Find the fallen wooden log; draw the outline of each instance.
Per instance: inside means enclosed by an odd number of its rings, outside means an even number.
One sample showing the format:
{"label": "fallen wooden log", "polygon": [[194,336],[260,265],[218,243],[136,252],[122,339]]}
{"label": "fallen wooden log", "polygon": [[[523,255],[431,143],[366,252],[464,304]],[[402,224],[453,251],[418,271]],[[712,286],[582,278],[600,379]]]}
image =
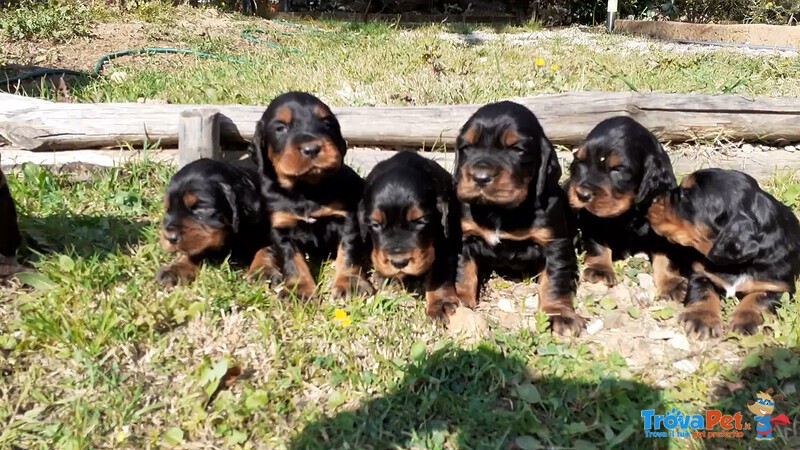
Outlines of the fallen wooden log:
{"label": "fallen wooden log", "polygon": [[[737,140],[776,143],[800,141],[800,102],[792,98],[766,98],[750,99],[733,95],[672,94],[617,92],[576,92],[514,99],[535,111],[550,139],[557,144],[573,145],[582,141],[590,130],[601,120],[616,115],[629,115],[653,131],[664,141],[678,142],[715,139],[721,137]],[[139,146],[146,142],[170,146],[177,144],[179,115],[185,110],[205,107],[201,105],[118,103],[54,103],[35,100],[28,107],[20,108],[20,99],[15,97],[11,111],[5,107],[10,94],[0,94],[0,135],[17,147],[33,150],[62,150],[113,147],[125,144]],[[439,145],[452,146],[460,127],[480,105],[433,105],[416,107],[333,107],[341,123],[344,136],[352,146],[429,147]],[[264,110],[264,106],[214,105],[219,112],[221,140],[228,143],[247,142],[252,139],[256,123]]]}
{"label": "fallen wooden log", "polygon": [[[171,164],[179,166],[179,151],[175,149],[162,149],[149,151],[131,150],[78,150],[54,152],[36,152],[10,147],[0,147],[2,170],[7,171],[20,167],[23,163],[32,163],[60,169],[74,167],[117,167],[130,162],[152,161]],[[800,169],[800,154],[783,150],[773,150],[764,152],[737,152],[730,154],[715,153],[711,154],[704,153],[684,155],[677,153],[671,155],[674,172],[679,178],[697,169],[711,167],[742,170],[762,182],[772,179],[775,175],[796,174]],[[397,152],[389,150],[375,150],[355,148],[349,151],[344,161],[364,176],[369,173],[376,164],[393,156]],[[452,152],[433,152],[425,151],[422,155],[435,161],[448,170],[452,170],[455,157]],[[573,152],[558,152],[558,158],[566,178],[567,169],[572,160]],[[222,158],[229,161],[244,160],[249,158],[246,152],[226,152]]]}

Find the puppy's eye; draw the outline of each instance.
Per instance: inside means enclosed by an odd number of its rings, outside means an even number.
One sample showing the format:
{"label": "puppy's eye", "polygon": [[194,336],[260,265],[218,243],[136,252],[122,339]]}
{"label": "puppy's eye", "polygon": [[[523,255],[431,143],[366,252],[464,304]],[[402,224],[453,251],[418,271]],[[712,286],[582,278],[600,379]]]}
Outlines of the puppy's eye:
{"label": "puppy's eye", "polygon": [[381,230],[382,226],[382,224],[377,222],[372,222],[369,224],[369,228],[373,231],[378,232]]}
{"label": "puppy's eye", "polygon": [[615,176],[622,177],[623,177],[627,176],[627,172],[624,167],[620,166],[616,166],[616,167],[609,168],[609,173]]}
{"label": "puppy's eye", "polygon": [[288,126],[282,123],[278,123],[273,126],[273,131],[278,134],[280,134],[284,133],[288,131]]}
{"label": "puppy's eye", "polygon": [[410,222],[410,225],[415,228],[423,228],[428,224],[428,220],[427,217],[421,217],[417,219]]}

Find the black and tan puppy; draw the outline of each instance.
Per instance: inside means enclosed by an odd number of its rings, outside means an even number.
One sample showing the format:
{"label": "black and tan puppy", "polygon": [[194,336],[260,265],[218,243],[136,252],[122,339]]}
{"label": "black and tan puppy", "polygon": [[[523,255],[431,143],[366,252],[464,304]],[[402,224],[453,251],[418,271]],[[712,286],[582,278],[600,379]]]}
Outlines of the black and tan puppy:
{"label": "black and tan puppy", "polygon": [[5,278],[19,271],[22,268],[16,262],[15,258],[17,251],[21,244],[21,237],[19,229],[16,208],[6,179],[4,173],[0,169],[0,279]]}
{"label": "black and tan puppy", "polygon": [[776,312],[783,292],[794,294],[796,277],[800,274],[800,222],[789,208],[761,189],[755,179],[739,171],[716,169],[704,169],[685,177],[677,188],[657,198],[649,209],[648,217],[655,232],[678,244],[693,248],[705,256],[705,261],[695,265],[696,273],[691,276],[685,301],[686,309],[680,318],[688,332],[706,336],[718,336],[722,330],[721,295],[738,296],[741,300],[729,319],[731,330],[749,334],[755,333],[762,322],[762,312]]}
{"label": "black and tan puppy", "polygon": [[357,216],[357,208],[363,192],[364,180],[343,162],[347,149],[338,120],[327,105],[311,94],[302,92],[289,92],[276,97],[270,104],[257,125],[250,151],[262,174],[262,192],[270,206],[271,236],[287,287],[294,290],[298,296],[306,298],[314,294],[316,282],[306,261],[306,254],[318,260],[336,254],[333,288],[336,295],[343,295],[354,292],[360,295],[370,294],[375,291],[367,279],[364,268],[368,254],[360,235]]}
{"label": "black and tan puppy", "polygon": [[575,151],[566,188],[571,205],[576,211],[582,246],[586,252],[583,278],[590,282],[603,282],[610,286],[617,283],[612,262],[639,253],[647,253],[652,264],[655,284],[660,296],[681,302],[685,296],[687,281],[683,276],[691,272],[691,262],[701,257],[696,252],[671,243],[654,233],[647,221],[647,209],[656,195],[677,186],[669,157],[655,136],[639,123],[629,117],[619,116],[603,120],[591,131],[583,144]]}
{"label": "black and tan puppy", "polygon": [[551,144],[534,114],[521,104],[505,101],[482,106],[463,126],[457,139],[457,158],[455,170],[456,192],[462,206],[461,224],[463,243],[459,266],[457,289],[460,300],[465,306],[472,307],[476,305],[481,281],[495,268],[526,274],[539,274],[539,309],[549,314],[554,332],[578,334],[586,322],[574,311],[573,302],[577,279],[577,262],[573,241],[576,232],[565,193],[558,185],[561,169]]}
{"label": "black and tan puppy", "polygon": [[385,278],[399,279],[405,282],[422,281],[426,299],[426,311],[431,318],[444,319],[455,310],[458,300],[455,288],[456,269],[461,241],[458,203],[454,193],[452,176],[437,163],[414,152],[401,152],[376,165],[366,179],[365,193],[358,211],[362,232],[371,245],[371,262],[378,275]]}
{"label": "black and tan puppy", "polygon": [[193,282],[199,264],[205,260],[220,260],[230,255],[232,262],[249,265],[249,273],[275,279],[280,275],[269,247],[269,225],[265,203],[261,198],[260,177],[256,169],[208,159],[200,159],[181,168],[172,178],[167,189],[165,200],[166,213],[162,223],[161,246],[166,252],[179,254],[177,261],[160,268],[156,277],[158,282],[167,287]]}

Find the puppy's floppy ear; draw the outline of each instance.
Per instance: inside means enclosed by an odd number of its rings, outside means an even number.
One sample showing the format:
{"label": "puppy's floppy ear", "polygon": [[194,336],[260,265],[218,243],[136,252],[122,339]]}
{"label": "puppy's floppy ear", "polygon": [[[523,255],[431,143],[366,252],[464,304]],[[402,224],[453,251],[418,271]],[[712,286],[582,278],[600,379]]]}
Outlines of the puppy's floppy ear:
{"label": "puppy's floppy ear", "polygon": [[716,238],[707,256],[708,260],[713,263],[722,265],[742,263],[749,261],[757,255],[759,247],[760,235],[758,232],[756,223],[752,219],[741,213],[737,213],[720,232]]}
{"label": "puppy's floppy ear", "polygon": [[257,166],[260,172],[264,174],[265,164],[266,162],[263,154],[266,144],[265,140],[266,136],[267,128],[265,119],[263,118],[257,122],[253,138],[247,149],[249,156]]}
{"label": "puppy's floppy ear", "polygon": [[231,226],[234,233],[238,232],[239,226],[239,215],[237,205],[237,199],[236,195],[231,186],[226,183],[220,183],[220,186],[223,192],[232,212],[231,219]]}
{"label": "puppy's floppy ear", "polygon": [[366,214],[364,200],[363,198],[358,202],[357,213],[357,224],[359,229],[360,235],[362,241],[366,241],[368,234],[368,228],[366,225]]}
{"label": "puppy's floppy ear", "polygon": [[657,194],[670,189],[676,186],[676,182],[671,163],[669,157],[663,149],[660,143],[655,142],[656,150],[647,155],[644,164],[644,174],[635,201],[637,205],[649,206],[648,202]]}
{"label": "puppy's floppy ear", "polygon": [[331,137],[333,141],[339,149],[343,157],[347,154],[348,146],[346,141],[343,136],[341,131],[341,127],[339,122],[335,115],[331,114],[330,118],[331,126]]}
{"label": "puppy's floppy ear", "polygon": [[459,151],[458,147],[456,147],[455,152],[451,174],[453,178],[454,182],[454,184],[457,183],[458,178],[458,174],[459,166],[458,168],[459,160]]}
{"label": "puppy's floppy ear", "polygon": [[547,187],[548,183],[558,183],[562,174],[561,168],[555,151],[551,142],[543,133],[540,142],[541,165],[538,170],[538,177],[536,183],[536,190],[535,194],[537,199],[541,197]]}
{"label": "puppy's floppy ear", "polygon": [[449,199],[445,197],[439,196],[437,198],[436,207],[440,215],[441,223],[445,239],[449,239],[450,235],[450,216],[449,218],[450,210]]}

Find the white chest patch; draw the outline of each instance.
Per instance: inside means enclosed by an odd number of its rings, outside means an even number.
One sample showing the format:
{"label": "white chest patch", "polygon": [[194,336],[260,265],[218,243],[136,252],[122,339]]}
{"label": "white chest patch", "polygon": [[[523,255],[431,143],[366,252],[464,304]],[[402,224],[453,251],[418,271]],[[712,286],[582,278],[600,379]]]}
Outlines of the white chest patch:
{"label": "white chest patch", "polygon": [[499,229],[491,233],[487,234],[486,238],[486,242],[491,246],[493,247],[497,245],[501,242],[500,233]]}
{"label": "white chest patch", "polygon": [[751,277],[746,275],[742,275],[735,280],[732,285],[725,285],[724,287],[726,290],[726,297],[735,297],[737,291],[739,287],[748,282],[751,281]]}

